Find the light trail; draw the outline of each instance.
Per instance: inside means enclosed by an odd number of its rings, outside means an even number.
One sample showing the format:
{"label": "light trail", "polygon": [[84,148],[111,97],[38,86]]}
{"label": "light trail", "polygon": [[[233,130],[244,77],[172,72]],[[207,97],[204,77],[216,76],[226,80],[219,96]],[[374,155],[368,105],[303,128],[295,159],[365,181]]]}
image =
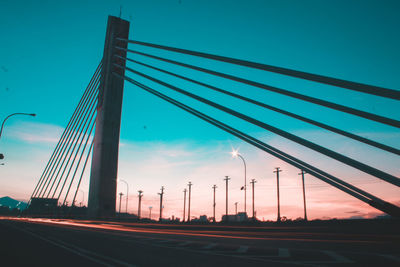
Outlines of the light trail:
{"label": "light trail", "polygon": [[[189,227],[186,225],[173,225],[128,223],[111,222],[107,221],[76,220],[33,218],[18,218],[0,217],[0,220],[3,219],[19,221],[31,223],[50,225],[61,227],[65,227],[83,230],[102,231],[112,231],[120,233],[128,233],[145,234],[176,235],[190,237],[198,237],[215,238],[232,239],[276,241],[287,241],[345,243],[373,243],[377,244],[386,242],[388,238],[376,235],[341,234],[333,233],[290,232],[286,231],[272,232],[264,232],[220,230],[200,230],[162,229],[148,228],[151,227]],[[279,228],[265,227],[269,229],[279,230]],[[391,236],[395,239],[398,239],[398,236]],[[218,226],[218,228],[224,228],[224,226]],[[237,227],[242,229],[247,227]],[[378,238],[383,240],[377,240]]]}

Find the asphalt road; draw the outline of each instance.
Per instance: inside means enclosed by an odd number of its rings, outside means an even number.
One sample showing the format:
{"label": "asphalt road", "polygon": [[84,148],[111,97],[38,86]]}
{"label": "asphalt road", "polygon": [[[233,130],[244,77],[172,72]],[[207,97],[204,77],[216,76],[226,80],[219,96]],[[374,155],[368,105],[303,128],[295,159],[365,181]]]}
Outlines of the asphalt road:
{"label": "asphalt road", "polygon": [[173,266],[400,266],[400,235],[399,227],[395,225],[369,226],[356,225],[344,226],[283,226],[261,227],[147,224],[123,222],[10,218],[0,218],[0,248],[1,266]]}

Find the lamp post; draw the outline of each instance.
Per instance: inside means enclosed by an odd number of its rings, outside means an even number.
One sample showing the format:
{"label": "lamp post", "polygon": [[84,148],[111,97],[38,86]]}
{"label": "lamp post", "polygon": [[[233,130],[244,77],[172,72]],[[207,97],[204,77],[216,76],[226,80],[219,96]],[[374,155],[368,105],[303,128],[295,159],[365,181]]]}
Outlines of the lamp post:
{"label": "lamp post", "polygon": [[255,178],[254,180],[253,178],[250,183],[252,184],[252,217],[254,221],[255,219],[255,211],[254,196],[254,185],[256,182]]}
{"label": "lamp post", "polygon": [[138,219],[140,219],[141,213],[141,201],[143,194],[142,195],[143,191],[141,190],[139,190],[138,193],[139,200],[138,205]]}
{"label": "lamp post", "polygon": [[246,164],[245,160],[242,155],[237,151],[239,150],[233,150],[231,153],[234,158],[240,157],[239,158],[243,161],[244,167],[244,186],[242,188],[244,191],[244,210],[245,214],[247,214],[246,209],[246,192],[247,188],[246,186],[247,182],[246,173]]}
{"label": "lamp post", "polygon": [[118,181],[120,181],[126,184],[127,188],[126,199],[126,214],[128,214],[128,202],[129,190],[129,186],[127,182],[121,179],[118,179]]}
{"label": "lamp post", "polygon": [[82,205],[84,205],[84,201],[85,199],[84,195],[84,191],[80,189],[79,190],[82,194],[82,203],[81,201]]}
{"label": "lamp post", "polygon": [[163,200],[164,190],[164,186],[162,186],[161,189],[161,193],[157,193],[160,195],[160,206],[159,219],[160,223],[162,220],[162,214],[163,204],[162,206]]}
{"label": "lamp post", "polygon": [[[8,121],[6,120],[12,116],[19,115],[36,116],[36,114],[32,113],[13,113],[9,115],[3,120],[0,131],[0,138],[1,138],[5,122]],[[4,157],[4,155],[0,153],[0,159],[3,159]]]}
{"label": "lamp post", "polygon": [[304,174],[305,174],[307,173],[303,170],[300,171],[302,172],[298,174],[302,176],[302,181],[303,195],[304,211],[304,220],[307,221],[306,205],[305,187]]}
{"label": "lamp post", "polygon": [[5,122],[8,121],[6,120],[12,116],[19,115],[35,116],[37,115],[33,113],[14,113],[9,115],[3,120],[0,131],[0,138],[1,138]]}
{"label": "lamp post", "polygon": [[119,216],[120,218],[121,210],[121,201],[123,193],[121,191],[119,194],[120,198],[119,207]]}
{"label": "lamp post", "polygon": [[184,192],[184,201],[183,214],[183,218],[182,222],[185,222],[185,217],[186,203],[186,195],[187,189],[185,188],[183,192]]}
{"label": "lamp post", "polygon": [[190,216],[190,212],[191,196],[191,186],[193,185],[189,180],[188,187],[189,185],[189,190],[188,205],[188,220],[186,221],[190,222],[191,221]]}
{"label": "lamp post", "polygon": [[226,216],[226,221],[228,221],[228,181],[231,179],[227,176],[225,176],[224,181],[226,181],[226,214],[225,212]]}
{"label": "lamp post", "polygon": [[212,189],[213,187],[213,220],[214,224],[216,222],[215,213],[216,202],[215,199],[215,193],[217,186],[215,185],[213,185]]}
{"label": "lamp post", "polygon": [[279,167],[276,167],[274,173],[276,173],[277,181],[277,210],[278,208],[277,213],[277,222],[280,222],[281,221],[280,212],[280,202],[279,185],[279,172],[282,172]]}

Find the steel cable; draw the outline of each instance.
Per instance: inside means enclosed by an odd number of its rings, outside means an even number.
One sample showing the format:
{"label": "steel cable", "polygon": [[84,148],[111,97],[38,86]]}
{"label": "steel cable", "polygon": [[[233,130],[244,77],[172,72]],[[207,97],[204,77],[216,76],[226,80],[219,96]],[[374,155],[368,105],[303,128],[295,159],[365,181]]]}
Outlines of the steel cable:
{"label": "steel cable", "polygon": [[71,135],[75,130],[78,122],[83,111],[87,105],[88,102],[95,90],[98,80],[100,76],[100,72],[101,68],[97,68],[97,74],[94,80],[92,79],[88,86],[89,90],[88,94],[80,99],[82,100],[78,106],[77,112],[73,116],[72,123],[69,130],[66,135],[66,137],[63,141],[60,147],[60,152],[57,156],[51,168],[47,174],[46,178],[40,187],[40,190],[37,191],[36,196],[44,195],[60,162],[60,158],[62,158],[65,152],[65,147],[69,144],[71,139]]}
{"label": "steel cable", "polygon": [[[270,105],[265,104],[255,100],[239,95],[217,87],[201,82],[194,80],[190,78],[155,67],[142,62],[137,61],[132,59],[126,58],[126,60],[170,75],[179,78],[199,85],[230,96],[234,97],[270,110],[277,112],[308,123],[341,135],[345,136],[363,143],[367,144],[394,154],[400,155],[400,150],[396,148],[377,142],[361,136],[345,131],[323,123],[292,113]],[[116,55],[116,57],[123,59],[123,57]]]}
{"label": "steel cable", "polygon": [[138,41],[124,39],[122,38],[116,38],[119,40],[126,41],[126,42],[140,45],[169,51],[195,56],[238,65],[262,70],[311,81],[330,85],[338,87],[356,91],[387,98],[398,100],[400,100],[400,91],[386,88],[359,83],[331,77],[299,71],[281,67],[264,64],[217,55],[184,49],[177,48],[161,45]]}
{"label": "steel cable", "polygon": [[[250,117],[226,107],[204,98],[181,89],[177,87],[134,70],[127,67],[124,69],[141,76],[147,79],[162,85],[168,88],[185,95],[225,112],[258,126],[309,148],[339,161],[371,175],[386,181],[395,185],[400,186],[400,179],[392,175],[370,166],[338,153],[302,138],[265,123]],[[123,68],[121,65],[113,64],[118,67]]]}
{"label": "steel cable", "polygon": [[117,49],[126,50],[126,51],[162,61],[181,66],[185,67],[216,76],[231,80],[255,87],[273,92],[291,97],[322,106],[339,111],[350,114],[370,120],[391,126],[395,127],[400,128],[400,121],[371,113],[353,108],[348,107],[338,104],[320,99],[297,93],[283,89],[252,81],[250,80],[219,72],[176,61],[152,55],[145,53],[123,48],[117,47]]}
{"label": "steel cable", "polygon": [[304,170],[323,181],[375,207],[385,212],[399,214],[399,207],[387,202],[372,195],[331,175],[324,172],[302,161],[256,139],[225,124],[179,102],[171,98],[128,77],[123,77],[114,73],[117,76],[124,79],[141,88],[167,101],[212,124],[225,131],[234,135],[268,153],[302,170]]}

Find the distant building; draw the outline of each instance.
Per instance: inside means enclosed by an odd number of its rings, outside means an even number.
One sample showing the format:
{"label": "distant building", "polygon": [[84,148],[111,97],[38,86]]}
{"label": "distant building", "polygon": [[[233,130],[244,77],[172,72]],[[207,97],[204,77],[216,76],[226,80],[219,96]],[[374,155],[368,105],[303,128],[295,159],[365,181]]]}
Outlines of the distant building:
{"label": "distant building", "polygon": [[239,212],[236,216],[237,217],[237,221],[240,222],[248,221],[249,217],[248,219],[247,213],[243,212]]}
{"label": "distant building", "polygon": [[224,222],[244,222],[249,220],[247,213],[243,212],[239,212],[238,214],[232,215],[223,215],[221,221]]}
{"label": "distant building", "polygon": [[57,208],[58,203],[58,199],[54,198],[32,198],[31,201],[29,208],[30,213],[44,215],[50,215],[54,214]]}

